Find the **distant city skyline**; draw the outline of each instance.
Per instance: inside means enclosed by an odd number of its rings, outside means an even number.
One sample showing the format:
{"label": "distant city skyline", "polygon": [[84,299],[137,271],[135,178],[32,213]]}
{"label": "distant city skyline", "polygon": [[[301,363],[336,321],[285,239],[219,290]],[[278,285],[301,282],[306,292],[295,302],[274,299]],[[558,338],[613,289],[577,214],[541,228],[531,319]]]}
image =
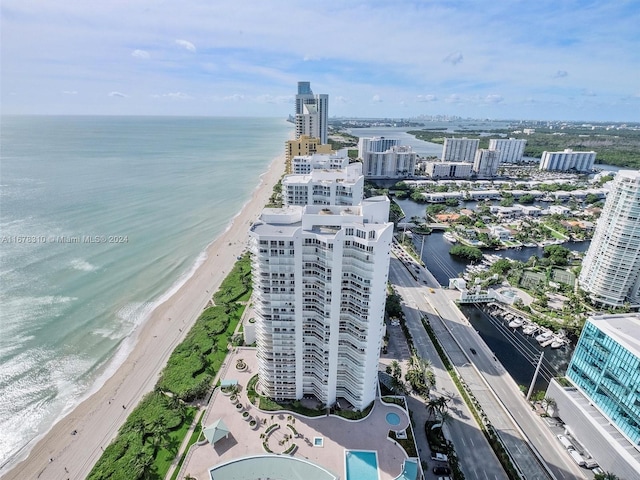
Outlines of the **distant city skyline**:
{"label": "distant city skyline", "polygon": [[610,122],[640,122],[640,4],[633,1],[605,2],[578,0],[567,2],[466,2],[398,0],[371,0],[367,2],[296,2],[289,0],[205,3],[189,0],[177,4],[140,0],[95,3],[4,0],[0,6],[1,50],[1,100],[3,114],[205,115],[287,117],[293,110],[297,81],[310,81],[315,91],[330,95],[330,117],[412,118],[422,115],[447,115],[473,118]]}

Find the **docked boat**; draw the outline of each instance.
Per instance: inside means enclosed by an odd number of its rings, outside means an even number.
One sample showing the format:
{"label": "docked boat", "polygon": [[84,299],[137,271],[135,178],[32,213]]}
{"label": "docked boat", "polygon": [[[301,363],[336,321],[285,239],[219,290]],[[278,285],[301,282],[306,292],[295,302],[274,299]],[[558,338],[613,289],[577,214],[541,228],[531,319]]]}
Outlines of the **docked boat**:
{"label": "docked boat", "polygon": [[456,243],[457,241],[457,240],[453,233],[449,232],[445,232],[443,235],[443,238],[449,242],[452,243]]}
{"label": "docked boat", "polygon": [[543,343],[549,340],[553,337],[553,332],[549,330],[545,330],[544,332],[539,335],[535,337],[536,341],[537,341],[542,344]]}
{"label": "docked boat", "polygon": [[565,341],[561,339],[557,338],[554,338],[551,344],[551,348],[555,349],[563,347],[565,345]]}
{"label": "docked boat", "polygon": [[513,319],[513,320],[509,322],[508,326],[511,328],[517,328],[522,327],[523,323],[524,325],[524,320],[521,318],[517,317]]}
{"label": "docked boat", "polygon": [[535,324],[527,324],[523,329],[523,333],[527,335],[532,335],[537,331],[539,327]]}

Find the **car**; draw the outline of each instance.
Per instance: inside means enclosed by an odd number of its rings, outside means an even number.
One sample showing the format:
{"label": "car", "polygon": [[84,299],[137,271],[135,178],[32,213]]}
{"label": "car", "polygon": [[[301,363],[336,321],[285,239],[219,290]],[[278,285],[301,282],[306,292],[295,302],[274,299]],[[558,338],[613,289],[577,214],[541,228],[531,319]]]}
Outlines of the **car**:
{"label": "car", "polygon": [[445,477],[438,477],[438,480],[451,480],[451,477],[447,477],[449,476]]}
{"label": "car", "polygon": [[435,293],[435,292],[433,288],[430,288],[430,293]]}
{"label": "car", "polygon": [[433,473],[437,475],[447,475],[451,473],[451,469],[448,467],[441,466],[437,466],[432,468]]}
{"label": "car", "polygon": [[432,453],[431,458],[432,460],[439,461],[447,462],[448,460],[448,459],[447,455],[440,453]]}
{"label": "car", "polygon": [[477,352],[474,348],[470,348],[471,353],[475,355],[477,354]]}

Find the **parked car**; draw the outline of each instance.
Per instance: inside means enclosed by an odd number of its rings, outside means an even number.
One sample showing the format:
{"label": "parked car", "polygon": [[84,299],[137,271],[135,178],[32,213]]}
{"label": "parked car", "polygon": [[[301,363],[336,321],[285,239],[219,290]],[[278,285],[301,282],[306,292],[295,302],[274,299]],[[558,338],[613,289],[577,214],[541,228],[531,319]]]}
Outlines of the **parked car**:
{"label": "parked car", "polygon": [[451,473],[451,469],[449,467],[439,466],[437,467],[433,467],[432,471],[433,471],[434,474],[439,475],[447,475]]}
{"label": "parked car", "polygon": [[448,461],[448,459],[447,455],[440,453],[432,453],[431,458],[432,460],[446,462]]}
{"label": "parked car", "polygon": [[569,439],[564,435],[557,435],[557,437],[560,442],[567,450],[574,449],[576,449],[575,448]]}

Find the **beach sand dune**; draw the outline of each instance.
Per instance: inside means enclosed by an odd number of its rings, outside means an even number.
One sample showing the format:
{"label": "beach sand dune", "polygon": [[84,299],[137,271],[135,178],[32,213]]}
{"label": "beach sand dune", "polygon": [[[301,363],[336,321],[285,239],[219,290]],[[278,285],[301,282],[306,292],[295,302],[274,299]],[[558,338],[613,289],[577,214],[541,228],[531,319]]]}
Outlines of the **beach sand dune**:
{"label": "beach sand dune", "polygon": [[98,391],[85,400],[58,422],[32,448],[27,458],[3,475],[6,480],[40,479],[44,480],[75,479],[84,479],[88,474],[129,414],[143,396],[153,389],[160,373],[173,349],[180,343],[234,264],[237,258],[246,248],[250,224],[255,221],[271,195],[273,187],[284,173],[284,157],[278,157],[271,164],[251,198],[229,228],[208,247],[206,260],[175,294],[153,311],[149,318],[136,334],[137,340],[134,348],[125,361]]}

